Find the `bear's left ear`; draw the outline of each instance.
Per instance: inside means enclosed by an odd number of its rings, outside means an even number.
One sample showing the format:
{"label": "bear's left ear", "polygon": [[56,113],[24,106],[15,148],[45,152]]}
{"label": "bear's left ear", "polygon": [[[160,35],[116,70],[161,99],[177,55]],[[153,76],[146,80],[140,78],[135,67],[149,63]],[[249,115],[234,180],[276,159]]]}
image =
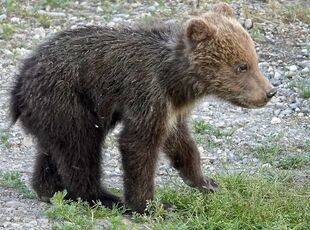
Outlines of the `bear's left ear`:
{"label": "bear's left ear", "polygon": [[225,3],[221,2],[223,3],[219,3],[213,6],[212,11],[219,14],[223,15],[227,17],[234,17],[234,11],[233,9],[229,4]]}
{"label": "bear's left ear", "polygon": [[213,37],[216,32],[216,27],[210,23],[203,19],[199,18],[195,18],[191,19],[187,22],[186,31],[187,40],[191,42],[192,44],[196,44],[205,40],[210,39]]}

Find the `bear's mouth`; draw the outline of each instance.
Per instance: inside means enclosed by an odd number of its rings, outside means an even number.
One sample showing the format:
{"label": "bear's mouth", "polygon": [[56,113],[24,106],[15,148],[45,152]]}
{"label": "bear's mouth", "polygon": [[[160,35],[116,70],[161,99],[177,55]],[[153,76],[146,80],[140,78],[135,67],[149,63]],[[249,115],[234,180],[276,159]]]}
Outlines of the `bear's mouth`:
{"label": "bear's mouth", "polygon": [[231,102],[232,104],[243,108],[252,109],[260,108],[264,107],[267,103],[269,101],[264,101],[259,103],[255,103],[245,100],[232,100]]}

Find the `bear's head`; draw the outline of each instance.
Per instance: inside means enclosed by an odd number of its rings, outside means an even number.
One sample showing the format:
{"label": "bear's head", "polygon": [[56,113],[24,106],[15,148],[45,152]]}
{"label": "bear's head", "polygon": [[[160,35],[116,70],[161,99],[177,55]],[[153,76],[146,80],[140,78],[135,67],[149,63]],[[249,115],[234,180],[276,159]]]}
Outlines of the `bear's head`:
{"label": "bear's head", "polygon": [[227,3],[220,3],[214,7],[212,11],[200,17],[189,19],[186,24],[185,34],[186,40],[187,53],[191,64],[197,73],[206,94],[212,94],[232,103],[236,105],[248,108],[262,107],[275,95],[276,91],[269,82],[263,75],[258,66],[258,60],[254,43],[250,36],[247,32],[234,17],[232,8]]}

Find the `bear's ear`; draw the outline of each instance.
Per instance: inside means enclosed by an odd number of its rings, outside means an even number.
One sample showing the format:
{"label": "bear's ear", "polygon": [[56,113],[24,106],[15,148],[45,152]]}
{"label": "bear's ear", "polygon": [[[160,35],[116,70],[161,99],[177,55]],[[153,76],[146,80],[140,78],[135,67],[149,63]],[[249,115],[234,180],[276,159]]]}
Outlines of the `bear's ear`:
{"label": "bear's ear", "polygon": [[221,3],[215,4],[212,9],[213,12],[223,15],[227,17],[234,17],[234,11],[232,7],[229,4],[222,2]]}
{"label": "bear's ear", "polygon": [[216,31],[216,27],[210,23],[203,19],[197,18],[193,18],[195,19],[190,19],[187,23],[186,32],[187,40],[191,42],[192,44],[196,44],[205,40],[207,40],[211,39],[214,35]]}

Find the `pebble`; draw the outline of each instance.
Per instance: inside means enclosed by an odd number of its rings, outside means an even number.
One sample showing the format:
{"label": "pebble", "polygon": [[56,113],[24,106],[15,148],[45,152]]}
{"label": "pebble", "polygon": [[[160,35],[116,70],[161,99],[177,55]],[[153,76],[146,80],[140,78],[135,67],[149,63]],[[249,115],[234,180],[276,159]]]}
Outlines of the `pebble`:
{"label": "pebble", "polygon": [[4,21],[7,17],[5,14],[1,14],[3,15],[0,15],[0,22]]}
{"label": "pebble", "polygon": [[281,123],[281,119],[277,117],[274,117],[272,118],[270,123],[273,124],[277,124]]}
{"label": "pebble", "polygon": [[269,163],[266,163],[262,165],[262,168],[271,168],[273,166]]}
{"label": "pebble", "polygon": [[286,109],[282,111],[281,111],[280,115],[284,116],[288,116],[289,115],[293,112],[291,108],[288,108]]}
{"label": "pebble", "polygon": [[310,68],[306,67],[302,69],[301,72],[304,73],[309,73],[309,69]]}
{"label": "pebble", "polygon": [[289,65],[289,71],[292,72],[296,72],[298,69],[299,68],[295,65],[291,65],[290,67]]}
{"label": "pebble", "polygon": [[275,71],[274,75],[274,79],[278,79],[277,80],[281,78],[282,74],[280,72],[276,71]]}
{"label": "pebble", "polygon": [[21,19],[17,17],[13,17],[10,19],[11,23],[15,23],[16,24],[20,23]]}
{"label": "pebble", "polygon": [[253,28],[253,23],[251,19],[246,19],[244,23],[245,28],[248,29],[248,30]]}

